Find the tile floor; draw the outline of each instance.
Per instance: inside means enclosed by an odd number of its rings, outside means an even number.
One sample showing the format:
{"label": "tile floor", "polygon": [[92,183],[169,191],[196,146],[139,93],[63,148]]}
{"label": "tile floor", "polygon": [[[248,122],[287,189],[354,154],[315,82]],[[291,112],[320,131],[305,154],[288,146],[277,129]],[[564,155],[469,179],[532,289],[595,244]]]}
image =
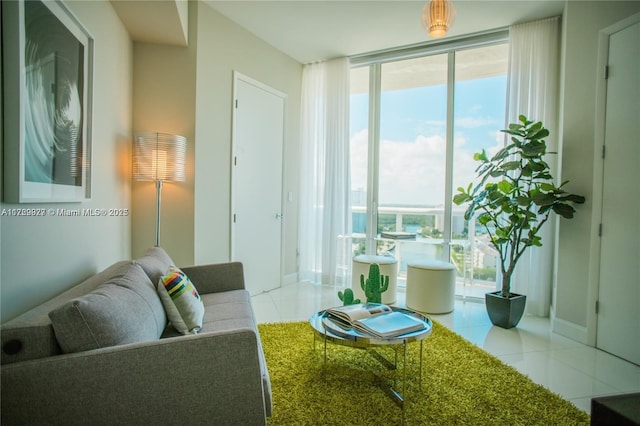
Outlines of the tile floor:
{"label": "tile floor", "polygon": [[[525,316],[516,328],[507,330],[492,326],[482,303],[456,300],[455,311],[449,314],[431,316],[437,321],[515,368],[535,381],[568,400],[584,411],[589,412],[591,397],[632,392],[640,392],[640,367],[598,350],[551,332],[548,318]],[[313,285],[308,283],[296,283],[272,291],[253,296],[253,307],[259,323],[297,321],[307,320],[314,312],[341,304],[333,287]],[[399,288],[397,306],[404,306],[405,300],[404,288]]]}

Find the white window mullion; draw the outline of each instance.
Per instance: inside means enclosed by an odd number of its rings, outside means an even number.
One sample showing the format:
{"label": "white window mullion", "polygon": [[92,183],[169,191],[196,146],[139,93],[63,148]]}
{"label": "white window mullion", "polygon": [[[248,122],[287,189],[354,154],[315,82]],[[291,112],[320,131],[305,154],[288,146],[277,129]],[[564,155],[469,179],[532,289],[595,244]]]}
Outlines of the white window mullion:
{"label": "white window mullion", "polygon": [[452,203],[453,193],[452,189],[453,183],[453,166],[454,144],[454,107],[455,85],[455,52],[451,50],[448,54],[447,85],[446,151],[445,156],[446,160],[445,179],[444,208],[444,224],[442,260],[450,262],[450,255],[452,232]]}
{"label": "white window mullion", "polygon": [[369,129],[368,152],[368,177],[367,202],[368,210],[366,226],[366,253],[372,255],[376,254],[376,241],[377,233],[379,177],[378,167],[379,163],[380,141],[380,107],[381,85],[381,65],[378,63],[370,65],[369,92]]}

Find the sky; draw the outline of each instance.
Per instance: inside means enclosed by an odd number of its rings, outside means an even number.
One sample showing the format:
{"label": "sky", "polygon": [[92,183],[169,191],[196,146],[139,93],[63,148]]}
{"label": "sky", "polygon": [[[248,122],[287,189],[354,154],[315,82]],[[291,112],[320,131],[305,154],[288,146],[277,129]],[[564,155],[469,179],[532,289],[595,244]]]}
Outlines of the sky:
{"label": "sky", "polygon": [[[444,204],[446,155],[446,85],[431,86],[383,92],[381,96],[380,129],[380,168],[379,205],[437,206]],[[473,160],[473,154],[485,149],[489,152],[495,152],[503,145],[504,137],[500,130],[505,128],[506,76],[455,82],[453,193],[458,186],[466,186],[475,178],[475,169],[478,163]],[[353,190],[366,189],[366,175],[368,132],[368,94],[351,95],[350,127],[351,149],[351,177]]]}

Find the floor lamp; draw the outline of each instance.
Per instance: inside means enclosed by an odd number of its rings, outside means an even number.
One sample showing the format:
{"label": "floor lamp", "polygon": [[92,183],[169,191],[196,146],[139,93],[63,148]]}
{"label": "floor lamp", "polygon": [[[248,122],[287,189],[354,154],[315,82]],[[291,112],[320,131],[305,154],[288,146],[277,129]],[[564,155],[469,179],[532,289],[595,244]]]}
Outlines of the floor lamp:
{"label": "floor lamp", "polygon": [[161,194],[163,182],[184,182],[185,176],[186,138],[182,136],[162,133],[136,133],[133,150],[133,179],[139,181],[155,181],[156,187],[156,213],[155,246],[160,246],[160,226]]}

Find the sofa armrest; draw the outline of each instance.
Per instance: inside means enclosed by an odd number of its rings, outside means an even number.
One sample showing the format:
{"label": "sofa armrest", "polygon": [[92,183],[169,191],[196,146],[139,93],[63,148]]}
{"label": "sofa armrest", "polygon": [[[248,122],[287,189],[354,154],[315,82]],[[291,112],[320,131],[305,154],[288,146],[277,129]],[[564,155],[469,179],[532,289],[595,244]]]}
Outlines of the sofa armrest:
{"label": "sofa armrest", "polygon": [[183,267],[181,268],[194,284],[198,291],[203,294],[223,292],[226,291],[244,289],[245,287],[243,269],[242,263],[238,262],[225,262],[227,263],[212,264]]}
{"label": "sofa armrest", "polygon": [[251,329],[241,329],[233,332],[199,334],[107,348],[28,361],[2,366],[2,384],[1,417],[2,425],[43,424],[79,425],[94,424],[116,425],[125,424],[201,425],[222,424],[265,425],[266,417],[256,331]]}

